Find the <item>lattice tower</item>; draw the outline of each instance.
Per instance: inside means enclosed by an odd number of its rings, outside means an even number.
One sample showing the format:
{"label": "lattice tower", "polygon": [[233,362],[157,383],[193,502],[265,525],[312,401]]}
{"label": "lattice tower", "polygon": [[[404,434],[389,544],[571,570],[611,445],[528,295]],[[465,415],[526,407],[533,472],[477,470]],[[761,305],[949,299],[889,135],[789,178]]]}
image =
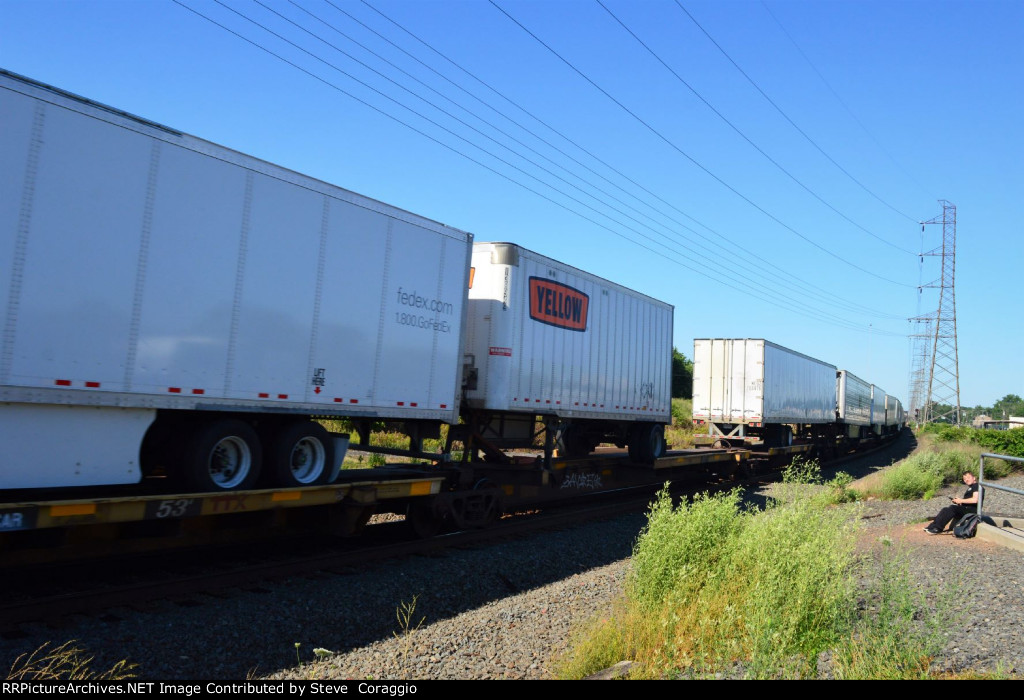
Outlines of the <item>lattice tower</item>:
{"label": "lattice tower", "polygon": [[910,336],[912,344],[911,349],[912,354],[911,361],[910,390],[908,413],[909,418],[916,423],[921,423],[924,419],[924,407],[927,396],[928,382],[930,373],[932,352],[934,341],[934,313],[908,319],[915,324],[914,331]]}
{"label": "lattice tower", "polygon": [[[923,286],[940,288],[939,303],[935,318],[927,388],[922,414],[924,422],[951,422],[959,425],[961,414],[958,369],[957,331],[955,295],[956,206],[945,200],[938,200],[943,208],[942,215],[922,223],[922,227],[929,224],[942,224],[943,238],[941,247],[923,254],[930,256],[941,256],[941,278],[936,282]],[[941,404],[948,408],[936,408]]]}

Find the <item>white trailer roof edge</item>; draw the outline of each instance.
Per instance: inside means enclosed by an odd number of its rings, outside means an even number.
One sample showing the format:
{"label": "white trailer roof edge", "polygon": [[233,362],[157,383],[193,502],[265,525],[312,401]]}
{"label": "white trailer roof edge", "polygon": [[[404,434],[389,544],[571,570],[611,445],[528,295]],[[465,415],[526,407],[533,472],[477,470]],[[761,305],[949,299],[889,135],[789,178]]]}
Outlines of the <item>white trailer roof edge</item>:
{"label": "white trailer roof edge", "polygon": [[[0,68],[0,89],[7,89],[40,99],[56,107],[73,110],[203,154],[310,190],[326,196],[340,199],[339,191],[344,193],[348,202],[379,213],[386,213],[409,223],[426,227],[456,239],[472,239],[471,233],[328,182],[214,142],[195,136],[61,89]],[[3,77],[22,84],[29,90],[19,90],[13,85],[6,85]],[[103,118],[103,112],[113,118]],[[49,92],[52,98],[44,97]]]}
{"label": "white trailer roof edge", "polygon": [[589,271],[585,270],[522,246],[516,243],[504,241],[474,241],[474,246],[511,246],[517,248],[521,253],[525,253],[537,259],[553,262],[559,266],[570,269],[582,276],[601,281],[609,286],[636,296],[641,297],[661,307],[674,310],[674,305],[668,303],[634,289],[615,282]]}
{"label": "white trailer roof edge", "polygon": [[771,346],[786,352],[831,368],[837,371],[839,370],[835,365],[810,356],[777,343],[761,338],[695,338],[693,342],[714,341],[739,340],[759,342],[763,342],[767,346]]}

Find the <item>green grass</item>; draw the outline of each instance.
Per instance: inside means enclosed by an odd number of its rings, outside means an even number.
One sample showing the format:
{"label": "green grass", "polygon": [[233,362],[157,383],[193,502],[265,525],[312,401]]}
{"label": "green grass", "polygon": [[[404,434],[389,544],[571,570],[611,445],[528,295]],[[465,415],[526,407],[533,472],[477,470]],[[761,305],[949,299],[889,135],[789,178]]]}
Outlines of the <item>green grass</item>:
{"label": "green grass", "polygon": [[[880,569],[867,576],[866,563],[857,553],[858,519],[850,511],[829,505],[835,500],[827,484],[807,485],[793,481],[779,485],[766,511],[743,510],[739,491],[711,496],[706,494],[675,506],[664,490],[649,509],[648,521],[635,546],[630,575],[622,598],[608,615],[591,621],[558,663],[559,678],[580,678],[624,660],[632,661],[629,678],[816,678],[820,660],[827,659],[832,678],[921,678],[927,673],[929,659],[942,648],[941,631],[951,618],[951,607],[941,591],[923,591],[908,582],[905,562],[888,546]],[[860,583],[866,579],[881,582],[867,589]]]}
{"label": "green grass", "polygon": [[956,443],[968,445],[974,445],[982,449],[980,451],[1024,458],[1024,429],[1004,430],[990,430],[978,429],[968,426],[958,426],[939,424],[927,424],[921,429],[921,433],[932,436],[936,441],[943,443]]}
{"label": "green grass", "polygon": [[[962,624],[963,597],[971,592],[964,575],[951,574],[940,587],[922,588],[909,576],[906,556],[886,536],[873,546],[873,556],[860,556],[855,545],[859,534],[858,505],[834,507],[870,496],[894,499],[928,499],[945,484],[959,483],[965,470],[976,472],[980,454],[1021,438],[978,434],[999,432],[944,428],[920,432],[914,455],[874,475],[871,486],[854,488],[851,476],[840,471],[831,481],[823,482],[818,462],[797,460],[785,473],[765,511],[743,511],[738,491],[714,496],[705,495],[675,506],[664,490],[650,508],[647,524],[634,548],[631,573],[624,594],[607,615],[590,621],[576,636],[570,650],[557,662],[559,678],[581,678],[625,660],[632,661],[629,678],[816,678],[821,674],[838,679],[1010,678],[1002,669],[990,674],[929,675],[929,663],[947,641],[945,632]],[[986,479],[1004,476],[1017,466],[1012,463],[986,460]]]}
{"label": "green grass", "polygon": [[[979,469],[979,456],[988,449],[978,444],[972,436],[977,433],[992,433],[1008,431],[975,431],[971,429],[958,429],[947,426],[943,432],[937,429],[925,430],[918,434],[918,447],[912,455],[861,482],[856,489],[863,497],[873,497],[896,500],[930,499],[943,486],[960,483],[964,472],[969,470],[977,476]],[[997,459],[985,459],[985,480],[999,479],[1021,469],[1021,465]],[[966,442],[957,442],[948,438],[954,435],[963,435]]]}
{"label": "green grass", "polygon": [[965,466],[958,456],[952,454],[918,453],[887,469],[882,478],[879,494],[884,498],[892,500],[915,500],[932,498],[939,489],[959,478],[956,472],[961,471]]}
{"label": "green grass", "polygon": [[666,440],[672,449],[683,449],[692,447],[695,432],[692,420],[692,399],[672,398],[671,403],[671,410],[672,420],[670,425],[666,426],[665,433]]}

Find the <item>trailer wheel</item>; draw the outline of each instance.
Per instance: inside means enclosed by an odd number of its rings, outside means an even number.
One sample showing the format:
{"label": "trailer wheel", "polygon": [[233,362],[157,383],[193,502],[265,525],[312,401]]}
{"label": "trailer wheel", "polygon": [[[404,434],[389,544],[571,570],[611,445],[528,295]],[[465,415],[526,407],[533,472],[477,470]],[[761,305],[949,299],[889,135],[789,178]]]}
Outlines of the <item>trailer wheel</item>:
{"label": "trailer wheel", "polygon": [[631,428],[629,438],[628,453],[631,460],[635,462],[649,462],[664,456],[664,428],[662,424],[656,423],[638,423]]}
{"label": "trailer wheel", "polygon": [[595,446],[592,440],[579,425],[570,424],[561,430],[558,438],[555,443],[560,456],[571,457],[585,457],[591,454]]}
{"label": "trailer wheel", "polygon": [[788,425],[780,426],[780,433],[779,438],[780,446],[787,447],[793,445],[793,429]]}
{"label": "trailer wheel", "polygon": [[435,512],[432,501],[425,501],[421,500],[408,506],[406,517],[406,521],[411,528],[415,536],[421,539],[429,539],[440,533],[443,522],[443,518]]}
{"label": "trailer wheel", "polygon": [[658,459],[664,456],[665,450],[664,425],[655,423],[657,424],[651,424],[646,432],[646,442],[648,453],[650,459]]}
{"label": "trailer wheel", "polygon": [[210,423],[200,428],[186,447],[184,457],[184,478],[187,485],[196,491],[225,491],[251,488],[259,475],[262,459],[262,449],[255,431],[243,421],[227,419]]}
{"label": "trailer wheel", "polygon": [[330,473],[330,469],[333,462],[334,447],[325,428],[319,424],[309,421],[300,421],[285,425],[271,437],[271,442],[268,448],[269,474],[274,486],[287,487],[319,485],[325,482]]}

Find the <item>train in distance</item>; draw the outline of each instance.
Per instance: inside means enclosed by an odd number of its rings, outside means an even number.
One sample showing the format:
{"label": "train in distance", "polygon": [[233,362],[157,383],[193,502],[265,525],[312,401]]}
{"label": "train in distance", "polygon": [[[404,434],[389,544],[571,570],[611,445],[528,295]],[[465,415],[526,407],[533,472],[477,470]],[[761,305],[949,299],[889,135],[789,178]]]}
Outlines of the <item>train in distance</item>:
{"label": "train in distance", "polygon": [[695,339],[694,344],[693,394],[693,422],[705,434],[702,442],[720,447],[757,444],[778,447],[793,445],[795,441],[816,445],[818,451],[827,456],[869,440],[893,436],[906,425],[907,416],[899,399],[848,371],[763,339]]}

